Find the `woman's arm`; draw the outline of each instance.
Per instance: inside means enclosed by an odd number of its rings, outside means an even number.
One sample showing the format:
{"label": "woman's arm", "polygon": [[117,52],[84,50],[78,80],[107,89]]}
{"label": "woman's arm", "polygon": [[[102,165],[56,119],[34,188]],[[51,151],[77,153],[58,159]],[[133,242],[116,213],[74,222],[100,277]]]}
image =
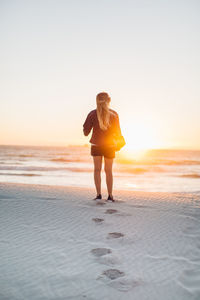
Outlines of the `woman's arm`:
{"label": "woman's arm", "polygon": [[115,131],[114,135],[116,139],[115,144],[116,144],[115,146],[115,150],[118,151],[123,147],[124,147],[126,143],[124,137],[122,135],[120,125],[119,118],[118,114],[117,114],[115,122]]}
{"label": "woman's arm", "polygon": [[114,130],[116,137],[121,137],[122,135],[120,126],[119,117],[117,113],[116,112],[115,121],[115,126]]}
{"label": "woman's arm", "polygon": [[92,112],[90,112],[87,117],[83,125],[83,132],[85,136],[88,136],[93,126],[93,123]]}

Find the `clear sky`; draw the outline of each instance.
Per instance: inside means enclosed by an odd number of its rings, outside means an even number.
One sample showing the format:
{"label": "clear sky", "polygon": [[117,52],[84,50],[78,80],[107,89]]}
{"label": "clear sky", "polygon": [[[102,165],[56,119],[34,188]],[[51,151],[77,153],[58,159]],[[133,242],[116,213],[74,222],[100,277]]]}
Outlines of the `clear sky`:
{"label": "clear sky", "polygon": [[200,4],[199,0],[81,0],[23,0],[0,0],[0,78],[1,82],[0,95],[0,144],[53,145],[84,144],[89,141],[82,133],[82,125],[89,111],[96,107],[96,93],[103,91],[109,92],[112,100],[111,105],[119,114],[122,131],[129,147],[138,148],[142,147],[159,148],[183,148],[200,149]]}

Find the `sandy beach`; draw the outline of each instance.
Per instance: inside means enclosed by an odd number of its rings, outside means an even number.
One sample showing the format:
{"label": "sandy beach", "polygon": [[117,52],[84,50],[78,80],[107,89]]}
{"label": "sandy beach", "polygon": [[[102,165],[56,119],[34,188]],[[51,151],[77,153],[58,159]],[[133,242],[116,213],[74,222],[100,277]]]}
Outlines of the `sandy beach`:
{"label": "sandy beach", "polygon": [[[111,203],[99,202],[92,200],[95,194],[93,189],[70,187],[6,183],[0,183],[0,216],[1,220],[0,235],[0,300],[40,300],[52,299],[56,300],[77,299],[114,299],[155,300],[159,299],[169,300],[200,299],[200,193],[176,193],[116,191],[115,195],[118,201]],[[106,197],[105,190],[103,194]]]}

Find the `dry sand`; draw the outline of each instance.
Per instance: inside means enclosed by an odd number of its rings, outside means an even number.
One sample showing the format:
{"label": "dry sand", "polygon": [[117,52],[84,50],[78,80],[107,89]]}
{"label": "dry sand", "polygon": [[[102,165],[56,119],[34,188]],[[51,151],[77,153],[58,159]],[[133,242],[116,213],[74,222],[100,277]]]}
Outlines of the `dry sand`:
{"label": "dry sand", "polygon": [[0,235],[0,300],[35,300],[97,299],[171,300],[200,300],[200,194],[190,193],[161,193],[118,191],[115,194],[118,201],[114,203],[107,203],[91,200],[95,195],[94,190],[66,187],[0,183],[0,216],[1,220]]}

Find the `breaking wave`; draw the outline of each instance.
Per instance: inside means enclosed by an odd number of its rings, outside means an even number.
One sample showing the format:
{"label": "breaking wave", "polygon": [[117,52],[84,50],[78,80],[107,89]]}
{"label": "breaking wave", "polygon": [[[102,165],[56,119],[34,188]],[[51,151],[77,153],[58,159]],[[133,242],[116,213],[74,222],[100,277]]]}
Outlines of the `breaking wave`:
{"label": "breaking wave", "polygon": [[14,173],[0,173],[0,175],[13,176],[31,176],[29,177],[34,176],[41,176],[41,174],[26,173],[20,173],[22,174]]}
{"label": "breaking wave", "polygon": [[200,178],[200,174],[183,174],[185,175],[180,175],[180,177],[191,178]]}

